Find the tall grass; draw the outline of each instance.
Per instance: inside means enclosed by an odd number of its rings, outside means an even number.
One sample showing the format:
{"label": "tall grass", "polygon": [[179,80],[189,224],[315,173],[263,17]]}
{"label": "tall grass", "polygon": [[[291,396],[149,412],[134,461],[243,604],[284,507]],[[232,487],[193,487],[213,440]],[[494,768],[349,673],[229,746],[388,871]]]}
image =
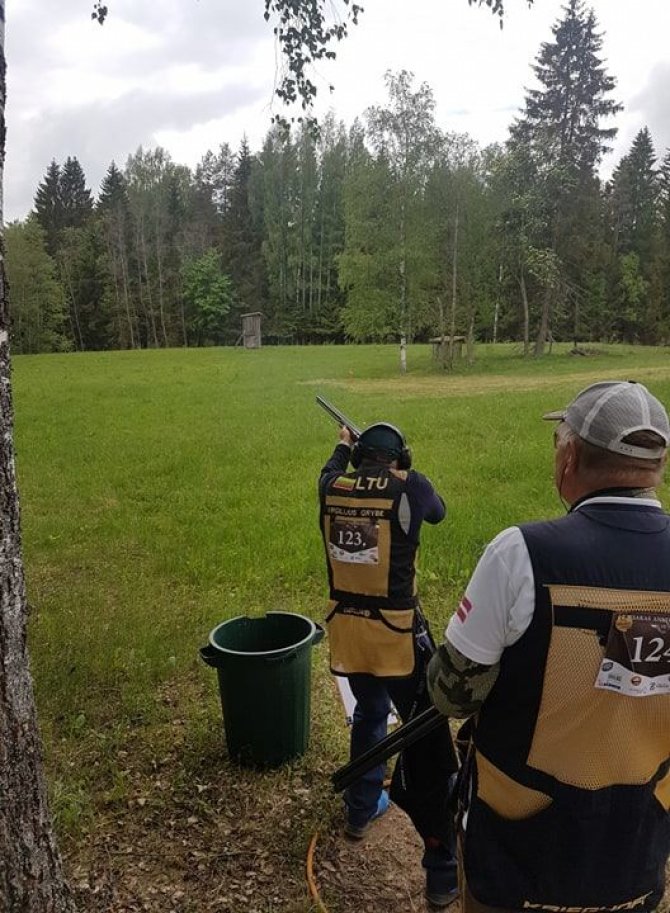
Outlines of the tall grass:
{"label": "tall grass", "polygon": [[30,636],[41,713],[57,730],[75,734],[85,721],[99,723],[143,712],[154,684],[197,665],[197,650],[215,624],[234,615],[283,608],[320,617],[325,600],[325,575],[317,522],[316,478],[336,439],[336,429],[313,403],[319,391],[361,424],[382,418],[403,427],[412,446],[416,467],[427,474],[449,502],[449,519],[438,528],[424,531],[419,584],[426,608],[439,629],[446,620],[486,541],[505,525],[562,511],[552,486],[551,428],[538,419],[544,411],[561,405],[593,379],[637,376],[670,403],[670,351],[661,349],[605,348],[595,357],[577,359],[561,347],[543,360],[523,360],[514,346],[479,347],[476,365],[444,374],[423,345],[410,348],[408,377],[399,379],[395,347],[350,347],[178,350],[20,357],[14,360],[17,450],[29,599],[33,609]]}

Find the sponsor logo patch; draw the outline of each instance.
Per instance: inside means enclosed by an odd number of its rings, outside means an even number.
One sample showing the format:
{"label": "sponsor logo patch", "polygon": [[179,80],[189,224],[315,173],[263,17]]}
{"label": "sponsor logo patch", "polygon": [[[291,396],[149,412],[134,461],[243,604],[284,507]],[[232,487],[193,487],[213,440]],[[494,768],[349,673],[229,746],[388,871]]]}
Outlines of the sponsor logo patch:
{"label": "sponsor logo patch", "polygon": [[624,632],[629,631],[633,624],[633,620],[631,616],[626,614],[622,614],[617,616],[614,623],[617,630]]}

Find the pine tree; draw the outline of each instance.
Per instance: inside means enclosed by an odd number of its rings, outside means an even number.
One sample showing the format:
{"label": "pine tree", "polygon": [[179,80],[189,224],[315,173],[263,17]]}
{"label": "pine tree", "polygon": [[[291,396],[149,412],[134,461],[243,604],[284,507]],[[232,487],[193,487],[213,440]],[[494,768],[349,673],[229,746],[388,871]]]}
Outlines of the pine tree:
{"label": "pine tree", "polygon": [[656,158],[649,129],[645,127],[639,131],[634,140],[630,151],[621,161],[614,172],[612,180],[612,195],[615,223],[615,245],[618,253],[626,254],[632,251],[636,252],[644,264],[651,256],[656,219],[656,209],[659,190],[658,175],[655,166]]}
{"label": "pine tree", "polygon": [[236,167],[235,158],[228,143],[222,143],[216,155],[209,149],[196,168],[195,175],[196,185],[205,191],[215,208],[217,215],[223,219],[228,213],[231,201],[231,195]]}
{"label": "pine tree", "polygon": [[660,248],[659,261],[659,271],[661,291],[661,322],[663,335],[666,342],[670,337],[670,149],[668,149],[659,169],[659,244]]}
{"label": "pine tree", "polygon": [[[633,274],[641,278],[634,296],[618,294],[617,299],[626,301],[626,338],[632,338],[634,326],[636,338],[649,343],[656,342],[660,331],[663,290],[661,284],[660,239],[658,219],[659,185],[654,148],[649,130],[645,127],[639,131],[634,140],[630,151],[620,162],[613,175],[610,196],[612,210],[611,217],[613,233],[612,245],[616,259],[612,279],[620,290],[633,288],[630,278]],[[633,314],[634,306],[639,310]]]}
{"label": "pine tree", "polygon": [[[511,130],[511,147],[525,146],[535,161],[542,194],[549,205],[546,236],[532,239],[535,247],[549,250],[560,268],[557,280],[546,286],[535,348],[535,354],[542,354],[549,333],[552,308],[559,311],[568,305],[566,290],[575,290],[572,300],[577,302],[585,281],[585,264],[589,256],[589,248],[573,242],[581,240],[579,228],[585,217],[590,221],[599,218],[596,167],[616,134],[616,128],[602,126],[602,121],[618,112],[622,107],[609,97],[616,83],[606,72],[601,55],[603,42],[593,12],[585,10],[582,0],[568,0],[563,17],[553,28],[554,42],[543,44],[534,69],[542,88],[527,91],[524,112]],[[573,313],[573,326],[578,326],[577,314]]]}
{"label": "pine tree", "polygon": [[85,173],[76,157],[68,157],[63,166],[60,176],[60,194],[63,216],[63,227],[76,228],[81,228],[88,222],[93,211],[93,204],[91,192],[86,186]]}
{"label": "pine tree", "polygon": [[56,161],[52,160],[42,181],[38,186],[34,200],[34,207],[37,218],[45,234],[45,242],[47,251],[50,256],[55,257],[58,246],[58,236],[64,224],[64,218],[61,191],[61,170]]}
{"label": "pine tree", "polygon": [[295,271],[294,241],[295,235],[295,191],[297,170],[296,151],[291,135],[274,126],[267,135],[260,156],[262,175],[263,251],[268,282],[267,333],[281,339],[292,338],[293,330],[290,315],[297,285]]}
{"label": "pine tree", "polygon": [[575,172],[591,175],[617,133],[616,128],[603,128],[600,122],[621,110],[622,106],[608,97],[616,85],[616,80],[606,73],[601,55],[603,42],[592,10],[586,11],[582,0],[568,0],[563,19],[553,26],[554,42],[542,44],[534,71],[543,88],[528,90],[523,114],[511,130],[514,139],[530,143],[531,149],[541,154],[548,168],[562,167],[566,172],[565,177],[575,179]]}
{"label": "pine tree", "polygon": [[107,251],[106,264],[110,279],[110,287],[107,297],[112,297],[118,331],[117,345],[122,348],[134,348],[139,345],[137,309],[133,293],[134,285],[132,278],[135,272],[132,267],[132,231],[130,207],[125,178],[113,160],[102,182],[97,205],[97,210],[101,220]]}
{"label": "pine tree", "polygon": [[347,138],[343,122],[336,123],[333,115],[329,113],[324,120],[320,134],[318,194],[315,211],[315,247],[316,271],[313,283],[314,290],[315,330],[318,338],[342,340],[341,309],[344,302],[344,296],[338,285],[338,258],[344,247],[344,208],[343,189],[347,158]]}
{"label": "pine tree", "polygon": [[238,335],[240,325],[239,314],[244,311],[260,310],[263,306],[265,279],[265,273],[262,255],[262,241],[261,230],[253,211],[253,173],[258,164],[251,153],[247,138],[243,137],[237,157],[237,161],[229,190],[228,205],[224,223],[225,238],[224,261],[225,270],[232,280],[236,291],[236,308],[231,313],[229,320],[231,332]]}
{"label": "pine tree", "polygon": [[127,192],[125,179],[122,173],[113,160],[109,166],[105,176],[101,183],[97,204],[98,211],[103,212],[116,211],[118,207],[124,207],[127,203]]}

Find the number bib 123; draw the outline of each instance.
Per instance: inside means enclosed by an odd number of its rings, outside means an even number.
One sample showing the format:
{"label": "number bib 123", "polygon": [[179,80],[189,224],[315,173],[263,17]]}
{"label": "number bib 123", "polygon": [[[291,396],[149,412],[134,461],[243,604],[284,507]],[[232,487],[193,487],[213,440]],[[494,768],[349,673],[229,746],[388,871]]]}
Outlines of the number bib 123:
{"label": "number bib 123", "polygon": [[637,697],[646,697],[659,694],[670,693],[670,615],[654,614],[633,614],[622,613],[614,615],[610,629],[605,652],[594,687]]}
{"label": "number bib 123", "polygon": [[336,517],[331,524],[329,542],[329,553],[332,559],[340,562],[377,565],[379,561],[379,528],[377,523],[367,518],[346,518]]}

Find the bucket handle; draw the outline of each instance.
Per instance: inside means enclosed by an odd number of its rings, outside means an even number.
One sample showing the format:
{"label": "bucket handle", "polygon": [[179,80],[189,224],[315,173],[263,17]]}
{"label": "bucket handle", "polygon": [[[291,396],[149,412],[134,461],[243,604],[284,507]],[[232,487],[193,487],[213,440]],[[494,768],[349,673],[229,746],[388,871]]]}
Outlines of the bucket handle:
{"label": "bucket handle", "polygon": [[213,668],[220,668],[223,664],[223,657],[220,651],[215,648],[210,644],[204,645],[206,646],[201,647],[199,651],[201,659],[209,666]]}
{"label": "bucket handle", "polygon": [[319,644],[323,639],[325,635],[325,628],[321,624],[314,622],[315,626],[315,630],[312,641],[312,645],[315,646]]}

